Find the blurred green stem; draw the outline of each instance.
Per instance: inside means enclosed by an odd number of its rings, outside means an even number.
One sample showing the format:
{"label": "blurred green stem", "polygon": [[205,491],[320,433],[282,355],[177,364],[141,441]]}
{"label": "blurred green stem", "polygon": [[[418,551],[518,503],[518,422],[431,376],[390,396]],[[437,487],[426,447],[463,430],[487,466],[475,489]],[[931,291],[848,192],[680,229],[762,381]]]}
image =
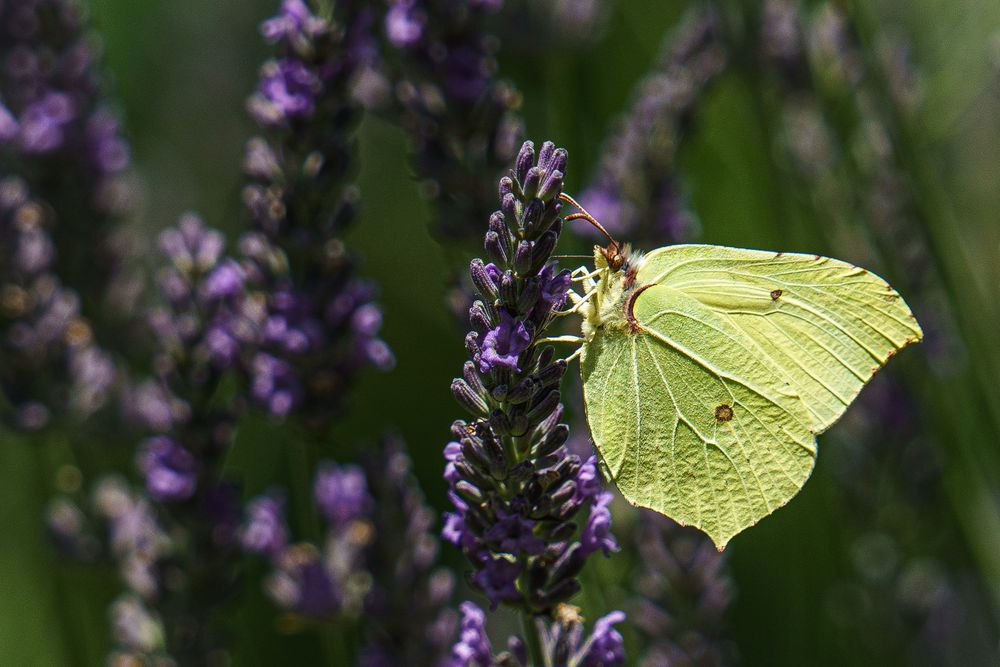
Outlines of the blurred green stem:
{"label": "blurred green stem", "polygon": [[525,641],[530,661],[530,667],[547,667],[538,632],[537,617],[528,611],[521,611],[521,617],[522,627]]}

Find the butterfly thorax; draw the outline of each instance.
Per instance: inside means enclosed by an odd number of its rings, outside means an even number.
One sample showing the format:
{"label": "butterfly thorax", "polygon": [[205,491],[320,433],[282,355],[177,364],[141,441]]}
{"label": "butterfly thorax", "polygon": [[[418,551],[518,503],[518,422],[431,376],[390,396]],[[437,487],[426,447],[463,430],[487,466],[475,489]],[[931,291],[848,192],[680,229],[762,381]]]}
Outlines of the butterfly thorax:
{"label": "butterfly thorax", "polygon": [[599,272],[594,293],[589,302],[580,309],[584,316],[582,327],[585,338],[589,342],[600,329],[627,329],[631,326],[628,314],[629,299],[640,286],[636,285],[635,276],[642,258],[642,253],[627,253],[627,260],[615,270],[609,262],[607,249],[595,245],[595,266]]}

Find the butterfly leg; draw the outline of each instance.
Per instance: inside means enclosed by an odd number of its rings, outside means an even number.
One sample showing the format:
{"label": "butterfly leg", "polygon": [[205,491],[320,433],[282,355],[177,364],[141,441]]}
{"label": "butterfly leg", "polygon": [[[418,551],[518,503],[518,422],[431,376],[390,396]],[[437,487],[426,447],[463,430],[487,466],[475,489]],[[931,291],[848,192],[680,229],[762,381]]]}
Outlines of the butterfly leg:
{"label": "butterfly leg", "polygon": [[574,282],[583,282],[587,280],[591,280],[595,277],[599,276],[604,269],[598,269],[591,272],[587,272],[587,267],[580,267],[571,273],[571,280]]}
{"label": "butterfly leg", "polygon": [[555,343],[582,343],[586,340],[583,337],[571,335],[563,335],[561,336],[547,337],[535,341],[536,344]]}
{"label": "butterfly leg", "polygon": [[583,351],[583,345],[581,344],[572,354],[564,359],[565,362],[568,363],[572,361],[581,355]]}
{"label": "butterfly leg", "polygon": [[575,303],[569,310],[557,311],[553,314],[556,316],[563,316],[575,313],[587,303],[597,293],[597,289],[593,288],[582,297],[578,296],[574,291],[569,291],[570,298]]}

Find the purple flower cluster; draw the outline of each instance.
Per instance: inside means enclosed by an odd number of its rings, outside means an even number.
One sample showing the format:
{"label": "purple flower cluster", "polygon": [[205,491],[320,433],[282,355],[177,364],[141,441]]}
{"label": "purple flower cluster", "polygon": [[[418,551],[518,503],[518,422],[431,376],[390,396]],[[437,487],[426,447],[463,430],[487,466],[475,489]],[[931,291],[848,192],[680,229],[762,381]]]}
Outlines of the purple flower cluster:
{"label": "purple flower cluster", "polygon": [[53,207],[58,223],[47,229],[59,251],[53,268],[62,281],[77,290],[85,303],[84,312],[94,319],[111,313],[96,311],[106,298],[111,279],[116,278],[122,262],[115,238],[116,218],[125,204],[120,177],[129,164],[129,147],[123,138],[119,122],[102,95],[97,66],[98,57],[82,23],[80,4],[71,0],[24,0],[0,3],[0,171],[22,174],[35,194]]}
{"label": "purple flower cluster", "polygon": [[[618,610],[596,620],[591,635],[584,635],[584,625],[577,609],[568,605],[560,605],[556,610],[556,620],[549,623],[537,618],[536,625],[541,642],[542,664],[578,667],[613,667],[625,663],[624,639],[614,626],[625,620],[625,615]],[[448,667],[491,667],[498,664],[507,667],[530,667],[533,663],[522,638],[513,635],[508,641],[508,650],[495,655],[485,627],[486,614],[470,601],[461,604],[462,619],[459,639],[453,647]]]}
{"label": "purple flower cluster", "polygon": [[348,91],[367,60],[366,10],[338,2],[337,22],[314,14],[301,0],[285,0],[278,15],[262,24],[263,36],[278,49],[278,57],[264,66],[257,92],[249,99],[249,110],[267,134],[248,141],[244,165],[249,181],[243,195],[254,229],[240,241],[247,286],[265,311],[257,351],[249,366],[251,397],[273,415],[282,418],[294,412],[310,427],[322,433],[355,376],[367,365],[387,370],[395,363],[391,350],[378,336],[382,321],[372,286],[354,277],[354,262],[338,237],[353,219],[357,204],[357,191],[346,182],[353,155],[351,129],[358,110]]}
{"label": "purple flower cluster", "polygon": [[665,42],[665,50],[658,66],[639,85],[633,96],[631,107],[602,151],[603,158],[590,186],[581,196],[581,203],[614,234],[635,240],[641,236],[658,245],[676,241],[690,232],[694,220],[684,206],[682,189],[676,174],[676,161],[681,142],[695,116],[698,104],[708,86],[723,70],[726,59],[718,18],[710,11],[699,10],[688,17]]}
{"label": "purple flower cluster", "polygon": [[500,81],[495,74],[495,42],[486,31],[486,20],[501,8],[501,0],[457,3],[449,0],[391,0],[381,19],[383,40],[379,73],[386,88],[395,94],[379,96],[371,106],[383,112],[404,128],[411,139],[415,170],[423,182],[422,192],[436,205],[435,231],[442,236],[471,246],[480,235],[474,221],[483,219],[492,210],[494,193],[485,175],[500,175],[515,155],[523,134],[521,119],[516,112],[519,102],[517,91],[510,84]]}
{"label": "purple flower cluster", "polygon": [[462,377],[453,381],[452,390],[458,402],[474,416],[473,421],[456,421],[451,430],[455,440],[445,447],[446,471],[454,512],[447,516],[444,537],[463,549],[475,568],[470,582],[487,595],[493,608],[504,602],[532,614],[546,614],[580,590],[576,577],[591,553],[618,549],[610,530],[609,495],[602,492],[594,459],[583,462],[565,448],[569,429],[562,423],[559,384],[567,362],[555,359],[554,349],[537,343],[568,295],[569,274],[558,271],[551,259],[562,225],[559,200],[567,153],[547,141],[537,155],[529,141],[521,149],[511,176],[500,180],[501,210],[491,216],[484,246],[490,263],[474,259],[469,273],[480,297],[469,311],[471,330],[465,340],[470,357]]}
{"label": "purple flower cluster", "polygon": [[679,664],[720,665],[733,664],[734,647],[723,638],[723,619],[733,597],[733,586],[726,569],[726,558],[697,530],[678,525],[669,518],[643,509],[636,525],[634,541],[642,565],[634,583],[637,596],[632,616],[646,640],[646,651],[641,664],[650,666]]}
{"label": "purple flower cluster", "polygon": [[289,530],[284,514],[284,502],[276,495],[259,496],[250,502],[240,536],[244,550],[249,553],[267,556],[274,567],[265,584],[269,595],[281,609],[308,617],[320,619],[340,615],[357,616],[363,608],[363,603],[371,584],[370,576],[365,567],[365,554],[375,533],[370,516],[372,504],[364,474],[357,466],[337,466],[329,462],[317,475],[314,484],[314,497],[326,523],[326,538],[320,546],[307,542],[291,543]]}
{"label": "purple flower cluster", "polygon": [[299,542],[291,544],[282,499],[272,494],[251,500],[240,536],[245,552],[266,556],[274,567],[265,584],[269,595],[284,610],[313,619],[355,619],[364,614],[366,630],[359,663],[368,666],[411,664],[442,665],[455,632],[455,617],[447,608],[453,586],[452,575],[437,567],[438,541],[432,530],[434,519],[411,473],[409,459],[399,442],[391,439],[375,449],[361,466],[324,463],[318,470],[313,487],[315,504],[325,523],[325,537],[321,543]]}
{"label": "purple flower cluster", "polygon": [[56,214],[52,209],[34,198],[24,180],[11,176],[0,180],[0,339],[0,387],[5,397],[2,418],[10,427],[33,432],[48,426],[53,419],[88,416],[105,404],[116,380],[116,370],[110,358],[96,345],[90,323],[81,315],[78,294],[63,286],[53,267],[55,248],[48,231],[56,224]]}

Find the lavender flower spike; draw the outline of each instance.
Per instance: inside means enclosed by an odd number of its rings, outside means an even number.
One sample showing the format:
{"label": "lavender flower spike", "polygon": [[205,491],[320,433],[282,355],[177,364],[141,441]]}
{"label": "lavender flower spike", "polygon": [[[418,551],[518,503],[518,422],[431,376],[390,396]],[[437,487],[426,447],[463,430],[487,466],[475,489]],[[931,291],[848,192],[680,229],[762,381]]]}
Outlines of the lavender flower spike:
{"label": "lavender flower spike", "polygon": [[477,417],[472,421],[456,421],[451,430],[455,440],[445,448],[446,470],[454,512],[447,515],[444,536],[465,551],[474,569],[469,582],[487,595],[493,608],[506,603],[531,616],[546,617],[581,588],[576,578],[591,553],[618,549],[610,532],[610,518],[592,459],[585,463],[566,449],[568,427],[560,423],[559,384],[568,364],[555,358],[554,349],[537,343],[567,297],[569,273],[559,271],[551,257],[562,227],[559,198],[568,154],[547,141],[536,156],[532,143],[524,143],[511,175],[500,180],[501,210],[491,216],[485,244],[491,263],[474,260],[470,271],[480,296],[469,311],[471,329],[465,340],[469,356],[462,376],[451,384],[457,400]]}

